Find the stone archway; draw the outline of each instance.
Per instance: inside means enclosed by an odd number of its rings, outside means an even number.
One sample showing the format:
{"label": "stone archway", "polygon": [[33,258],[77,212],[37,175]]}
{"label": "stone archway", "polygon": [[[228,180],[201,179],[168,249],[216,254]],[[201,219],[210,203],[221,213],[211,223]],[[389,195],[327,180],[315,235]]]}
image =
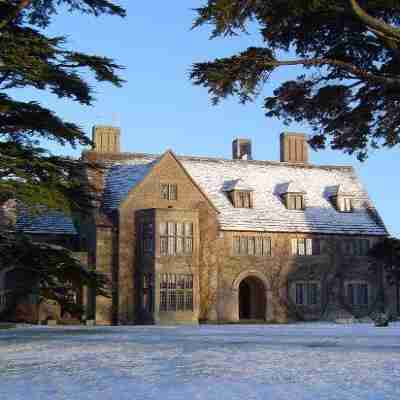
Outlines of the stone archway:
{"label": "stone archway", "polygon": [[272,311],[271,307],[272,303],[271,293],[269,283],[265,276],[260,272],[256,270],[248,270],[239,274],[233,282],[232,287],[234,296],[233,311],[233,320],[247,319],[266,320],[272,320]]}
{"label": "stone archway", "polygon": [[266,293],[263,282],[259,278],[252,276],[248,276],[247,278],[243,279],[239,285],[239,319],[242,320],[248,319],[257,320],[265,320],[266,300]]}

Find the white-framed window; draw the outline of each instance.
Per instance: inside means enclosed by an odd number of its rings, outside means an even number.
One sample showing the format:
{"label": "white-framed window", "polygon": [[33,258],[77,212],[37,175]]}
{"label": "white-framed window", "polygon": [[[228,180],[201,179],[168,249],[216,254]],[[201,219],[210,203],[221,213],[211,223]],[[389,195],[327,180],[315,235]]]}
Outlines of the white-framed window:
{"label": "white-framed window", "polygon": [[369,302],[369,286],[367,282],[363,281],[359,282],[347,282],[346,287],[346,294],[349,304],[353,306],[368,306]]}
{"label": "white-framed window", "polygon": [[370,248],[370,243],[368,239],[345,239],[342,243],[342,248],[344,255],[359,256],[367,256],[369,252]]}
{"label": "white-framed window", "polygon": [[160,311],[193,311],[193,274],[173,274],[165,273],[160,275]]}
{"label": "white-framed window", "polygon": [[267,256],[272,256],[272,242],[271,238],[267,237],[257,236],[247,236],[235,235],[233,238],[233,255],[240,255]]}
{"label": "white-framed window", "polygon": [[320,304],[319,287],[319,283],[315,281],[300,281],[294,283],[295,289],[295,305],[311,306]]}
{"label": "white-framed window", "polygon": [[291,243],[291,251],[292,255],[299,256],[322,255],[322,246],[323,240],[316,238],[292,238]]}
{"label": "white-framed window", "polygon": [[164,183],[160,185],[160,195],[161,199],[165,200],[176,201],[178,196],[178,189],[177,184]]}
{"label": "white-framed window", "polygon": [[176,255],[193,254],[193,222],[184,222],[180,223],[172,222],[160,222],[160,253],[163,255]]}

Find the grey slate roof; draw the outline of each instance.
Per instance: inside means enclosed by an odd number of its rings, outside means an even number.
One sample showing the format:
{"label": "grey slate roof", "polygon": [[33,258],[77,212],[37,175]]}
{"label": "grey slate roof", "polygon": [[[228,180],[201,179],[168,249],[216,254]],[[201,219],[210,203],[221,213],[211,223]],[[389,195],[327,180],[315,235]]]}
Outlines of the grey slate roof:
{"label": "grey slate roof", "polygon": [[78,234],[70,217],[65,215],[59,211],[48,211],[38,214],[32,215],[23,210],[19,210],[16,223],[16,230],[31,234],[49,234],[72,235]]}
{"label": "grey slate roof", "polygon": [[[286,163],[219,159],[194,157],[177,157],[184,167],[218,210],[221,229],[227,230],[294,232],[314,233],[386,235],[387,231],[380,219],[369,210],[372,206],[367,194],[351,167],[334,167],[291,165]],[[116,209],[132,188],[145,178],[158,156],[134,154],[130,159],[115,161],[106,174],[103,207],[106,212]],[[254,191],[254,209],[234,208],[226,195],[226,187],[238,180],[242,183],[250,186]],[[287,210],[281,199],[282,188],[289,185],[300,186],[305,189],[306,211]],[[354,194],[354,205],[355,209],[353,213],[340,213],[332,206],[330,196],[337,191],[338,185],[351,189]]]}

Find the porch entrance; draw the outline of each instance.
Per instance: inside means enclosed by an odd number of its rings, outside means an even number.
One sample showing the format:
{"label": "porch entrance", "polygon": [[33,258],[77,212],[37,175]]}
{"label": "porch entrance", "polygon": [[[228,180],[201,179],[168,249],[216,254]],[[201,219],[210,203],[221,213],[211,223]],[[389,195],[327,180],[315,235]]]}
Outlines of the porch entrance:
{"label": "porch entrance", "polygon": [[255,320],[265,320],[266,308],[266,290],[263,282],[258,278],[253,276],[249,276],[241,281],[239,288],[239,319],[242,320],[250,319]]}

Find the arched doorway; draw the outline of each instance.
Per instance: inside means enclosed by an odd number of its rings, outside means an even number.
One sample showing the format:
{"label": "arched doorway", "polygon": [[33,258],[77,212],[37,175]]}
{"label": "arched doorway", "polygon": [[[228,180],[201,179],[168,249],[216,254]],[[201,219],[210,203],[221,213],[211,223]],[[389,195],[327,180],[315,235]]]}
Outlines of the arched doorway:
{"label": "arched doorway", "polygon": [[263,282],[258,278],[254,276],[248,276],[240,282],[239,287],[239,319],[244,319],[265,320],[266,310],[266,290]]}

